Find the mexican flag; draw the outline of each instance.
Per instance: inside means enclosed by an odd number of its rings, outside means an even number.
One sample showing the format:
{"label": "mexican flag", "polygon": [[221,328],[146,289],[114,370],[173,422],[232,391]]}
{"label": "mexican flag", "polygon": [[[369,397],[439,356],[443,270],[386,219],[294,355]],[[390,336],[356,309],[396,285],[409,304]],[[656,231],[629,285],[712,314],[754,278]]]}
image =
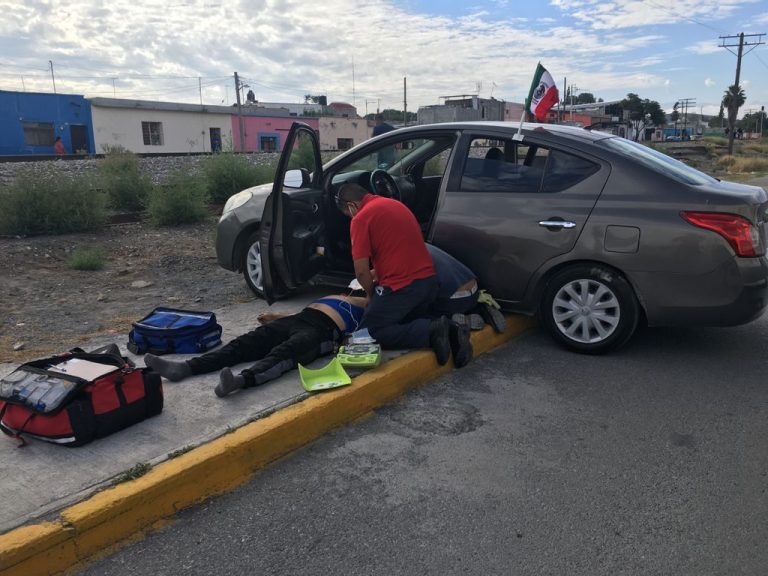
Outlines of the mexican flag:
{"label": "mexican flag", "polygon": [[539,63],[531,86],[530,91],[525,103],[525,108],[533,114],[539,122],[546,118],[546,114],[559,100],[558,90],[550,73]]}

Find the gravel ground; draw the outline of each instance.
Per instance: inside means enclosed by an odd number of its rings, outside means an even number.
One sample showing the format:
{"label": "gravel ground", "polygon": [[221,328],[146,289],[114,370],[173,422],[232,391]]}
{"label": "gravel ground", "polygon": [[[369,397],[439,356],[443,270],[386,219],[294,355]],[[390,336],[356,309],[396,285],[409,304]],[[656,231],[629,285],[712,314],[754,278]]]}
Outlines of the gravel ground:
{"label": "gravel ground", "polygon": [[[108,227],[96,233],[20,238],[0,238],[0,297],[3,303],[0,318],[0,362],[16,362],[72,348],[101,335],[116,334],[121,345],[126,341],[130,324],[160,305],[199,310],[212,310],[253,298],[241,275],[227,271],[218,266],[214,250],[216,217],[211,217],[206,223],[176,228],[155,228],[139,223]],[[97,271],[75,271],[67,265],[73,250],[78,248],[100,248],[106,256],[104,269]]]}

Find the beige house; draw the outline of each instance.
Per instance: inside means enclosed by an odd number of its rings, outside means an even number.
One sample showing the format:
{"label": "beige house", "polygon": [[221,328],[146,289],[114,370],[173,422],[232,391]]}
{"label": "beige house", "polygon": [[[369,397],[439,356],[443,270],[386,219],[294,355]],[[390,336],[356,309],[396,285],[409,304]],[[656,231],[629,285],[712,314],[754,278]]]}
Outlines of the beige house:
{"label": "beige house", "polygon": [[347,150],[371,137],[372,127],[368,127],[368,122],[362,118],[328,117],[319,117],[319,131],[320,149],[324,151],[341,150]]}
{"label": "beige house", "polygon": [[202,106],[189,104],[105,98],[90,98],[95,148],[96,153],[102,153],[106,147],[119,146],[136,153],[207,153],[232,141],[232,108],[220,106]]}

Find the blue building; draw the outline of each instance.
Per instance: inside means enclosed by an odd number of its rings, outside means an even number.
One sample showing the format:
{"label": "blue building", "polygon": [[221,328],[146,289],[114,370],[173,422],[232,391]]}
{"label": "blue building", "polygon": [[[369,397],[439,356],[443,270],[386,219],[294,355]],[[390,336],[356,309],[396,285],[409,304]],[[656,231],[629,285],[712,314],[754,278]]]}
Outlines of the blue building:
{"label": "blue building", "polygon": [[83,96],[59,94],[4,91],[0,90],[0,155],[53,155],[55,138],[60,135],[67,153],[94,153],[94,143],[91,110],[90,104]]}

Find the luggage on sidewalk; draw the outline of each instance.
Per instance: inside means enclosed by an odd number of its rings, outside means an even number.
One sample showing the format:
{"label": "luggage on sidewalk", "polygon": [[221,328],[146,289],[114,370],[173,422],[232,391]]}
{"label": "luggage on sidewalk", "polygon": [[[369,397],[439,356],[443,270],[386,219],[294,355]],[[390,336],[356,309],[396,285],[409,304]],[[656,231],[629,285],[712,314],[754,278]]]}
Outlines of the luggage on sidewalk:
{"label": "luggage on sidewalk", "polygon": [[108,435],[162,412],[163,396],[160,375],[146,368],[136,368],[130,360],[120,355],[118,348],[115,344],[89,353],[77,348],[66,353],[22,364],[18,369],[0,380],[0,431],[25,443],[22,435],[66,446],[79,446]]}
{"label": "luggage on sidewalk", "polygon": [[140,321],[133,323],[129,336],[128,348],[131,352],[141,355],[147,353],[158,355],[177,353],[192,354],[203,353],[221,344],[222,327],[217,323],[215,314],[211,312],[202,312],[158,307]]}

